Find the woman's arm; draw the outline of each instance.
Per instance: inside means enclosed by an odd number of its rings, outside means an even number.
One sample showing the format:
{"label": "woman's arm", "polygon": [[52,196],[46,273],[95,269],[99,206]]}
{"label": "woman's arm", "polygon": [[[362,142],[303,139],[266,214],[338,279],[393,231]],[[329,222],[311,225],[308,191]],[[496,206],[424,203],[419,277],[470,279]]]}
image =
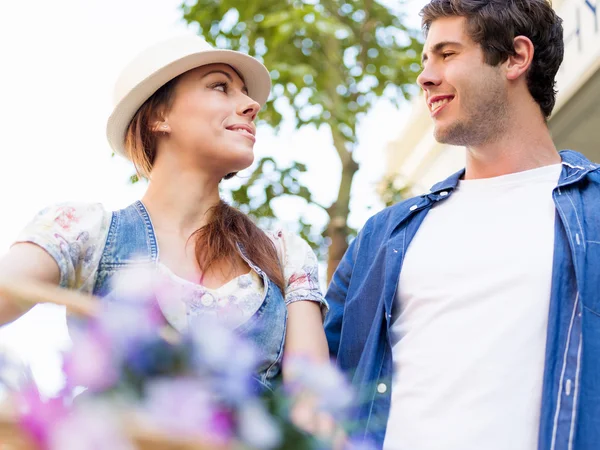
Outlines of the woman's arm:
{"label": "woman's arm", "polygon": [[288,313],[283,368],[284,382],[286,377],[285,358],[300,357],[318,363],[329,361],[329,353],[323,323],[324,313],[327,309],[327,304],[320,289],[317,258],[310,246],[297,234],[282,231],[277,234],[276,244],[286,284],[285,289],[283,293]]}
{"label": "woman's arm", "polygon": [[25,284],[28,280],[51,283],[58,285],[60,278],[60,274],[58,265],[54,259],[44,250],[40,247],[31,243],[19,243],[14,245],[4,257],[0,259],[0,325],[2,325],[15,320],[30,309],[30,306],[18,304],[5,296],[2,291],[2,281],[5,280],[13,283],[17,280],[22,280]]}
{"label": "woman's arm", "polygon": [[[294,383],[294,373],[293,368],[298,366],[286,363],[298,357],[310,364],[315,364],[315,370],[319,370],[318,365],[329,364],[329,352],[322,321],[321,305],[313,301],[297,301],[288,305],[288,318],[282,370],[284,383]],[[336,440],[343,443],[343,435],[330,414],[320,411],[317,407],[318,399],[309,393],[300,393],[291,412],[291,419],[296,426],[325,440],[332,443]],[[336,444],[332,448],[341,448],[341,444]]]}
{"label": "woman's arm", "polygon": [[286,375],[286,370],[285,359],[291,357],[301,357],[317,363],[327,362],[329,359],[329,352],[323,326],[321,308],[321,304],[313,301],[297,301],[288,305],[288,316],[284,354],[283,373],[285,381]]}
{"label": "woman's arm", "polygon": [[31,307],[23,304],[15,304],[2,289],[2,282],[17,283],[27,286],[27,281],[60,286],[64,288],[79,290],[84,282],[91,279],[97,269],[97,262],[104,247],[112,213],[105,211],[101,204],[91,203],[62,203],[43,208],[24,228],[7,254],[0,261],[0,325],[16,319]]}

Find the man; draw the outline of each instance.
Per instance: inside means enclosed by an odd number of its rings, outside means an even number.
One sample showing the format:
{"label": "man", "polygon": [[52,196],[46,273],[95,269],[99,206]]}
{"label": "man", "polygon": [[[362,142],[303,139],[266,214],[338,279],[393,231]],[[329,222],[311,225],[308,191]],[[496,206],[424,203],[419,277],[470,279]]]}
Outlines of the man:
{"label": "man", "polygon": [[418,79],[435,125],[435,137],[439,142],[467,147],[466,169],[433,186],[431,192],[390,207],[370,219],[348,249],[333,278],[327,297],[331,309],[325,323],[331,351],[360,393],[354,436],[389,450],[579,450],[600,448],[600,168],[574,151],[556,151],[545,123],[555,104],[554,80],[563,56],[562,23],[546,0],[433,0],[421,10],[426,39],[422,57],[424,68]]}

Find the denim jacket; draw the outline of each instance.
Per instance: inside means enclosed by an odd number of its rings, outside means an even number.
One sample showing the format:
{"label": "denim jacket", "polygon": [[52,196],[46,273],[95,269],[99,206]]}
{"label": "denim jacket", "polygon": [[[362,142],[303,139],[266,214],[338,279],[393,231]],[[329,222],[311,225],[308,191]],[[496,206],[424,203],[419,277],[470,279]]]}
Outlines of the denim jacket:
{"label": "denim jacket", "polygon": [[[575,151],[565,150],[560,152],[562,169],[558,183],[552,194],[556,209],[554,254],[539,432],[538,450],[590,450],[600,448],[600,166],[592,163]],[[335,272],[326,297],[330,307],[325,324],[330,350],[340,368],[349,375],[361,399],[354,418],[359,425],[354,432],[356,438],[370,441],[380,448],[383,444],[391,402],[392,358],[391,332],[392,314],[399,277],[407,248],[429,210],[438,202],[442,202],[451,196],[463,174],[464,169],[434,186],[428,194],[409,199],[384,210],[371,218],[351,244]]]}
{"label": "denim jacket", "polygon": [[[105,246],[100,261],[93,293],[100,297],[109,297],[112,290],[112,280],[119,270],[137,265],[155,264],[158,260],[158,245],[149,215],[142,202],[138,201],[124,209],[113,212]],[[242,257],[248,264],[263,280],[265,290],[263,302],[255,314],[239,326],[235,331],[249,340],[260,353],[257,377],[262,386],[271,387],[276,377],[280,374],[287,320],[287,308],[281,291],[277,285],[273,283],[263,271],[248,259],[242,248],[238,245]]]}

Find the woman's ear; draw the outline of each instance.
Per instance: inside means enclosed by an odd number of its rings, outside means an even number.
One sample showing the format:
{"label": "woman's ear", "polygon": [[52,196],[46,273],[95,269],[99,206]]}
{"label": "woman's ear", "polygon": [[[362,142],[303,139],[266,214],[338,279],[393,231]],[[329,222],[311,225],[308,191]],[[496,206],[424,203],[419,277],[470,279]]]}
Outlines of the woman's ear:
{"label": "woman's ear", "polygon": [[153,122],[151,129],[153,132],[169,134],[171,131],[169,124],[164,120],[158,120]]}
{"label": "woman's ear", "polygon": [[513,41],[514,49],[514,54],[509,56],[505,63],[506,67],[506,75],[509,80],[515,80],[527,72],[533,60],[534,54],[534,46],[530,39],[524,36],[516,36]]}

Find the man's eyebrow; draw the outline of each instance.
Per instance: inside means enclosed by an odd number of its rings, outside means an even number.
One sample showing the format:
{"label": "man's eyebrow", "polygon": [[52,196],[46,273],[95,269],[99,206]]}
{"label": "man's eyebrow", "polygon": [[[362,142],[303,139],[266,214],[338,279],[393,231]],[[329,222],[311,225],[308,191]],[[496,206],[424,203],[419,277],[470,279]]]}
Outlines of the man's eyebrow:
{"label": "man's eyebrow", "polygon": [[[227,72],[223,70],[218,69],[214,69],[204,74],[202,77],[203,78],[211,74],[218,73],[225,75],[229,80],[229,81],[233,83],[233,77]],[[242,89],[242,91],[247,95],[248,93],[248,89],[244,82]]]}
{"label": "man's eyebrow", "polygon": [[[441,52],[445,47],[450,46],[462,47],[463,45],[461,43],[454,41],[443,41],[438,43],[437,43],[431,48],[430,53],[437,54],[441,53]],[[422,53],[421,63],[423,63],[427,61],[428,57],[426,52]]]}

